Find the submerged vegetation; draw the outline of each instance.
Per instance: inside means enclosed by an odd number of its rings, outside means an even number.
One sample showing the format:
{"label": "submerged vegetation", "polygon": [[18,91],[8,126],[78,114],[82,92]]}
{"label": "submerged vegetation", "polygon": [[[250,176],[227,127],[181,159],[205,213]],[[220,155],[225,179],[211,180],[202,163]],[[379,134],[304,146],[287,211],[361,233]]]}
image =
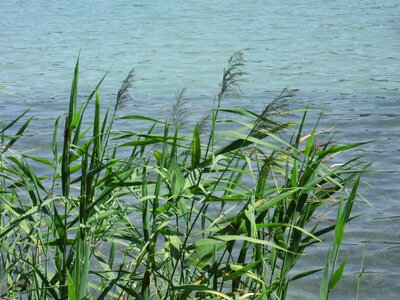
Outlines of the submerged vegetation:
{"label": "submerged vegetation", "polygon": [[[52,149],[48,156],[38,157],[11,150],[31,121],[24,113],[13,121],[1,123],[0,199],[0,296],[12,299],[284,299],[292,281],[301,280],[319,272],[321,280],[320,299],[327,299],[342,276],[346,261],[338,256],[345,226],[350,219],[360,177],[366,168],[357,157],[345,162],[333,158],[341,152],[356,147],[361,143],[342,145],[335,142],[327,131],[319,131],[316,126],[306,133],[306,111],[297,123],[285,104],[294,94],[286,89],[259,114],[243,108],[222,108],[221,103],[225,98],[240,93],[238,83],[242,74],[243,59],[240,53],[235,53],[229,61],[209,117],[195,124],[189,136],[180,133],[187,114],[183,108],[185,100],[183,92],[177,94],[177,100],[169,120],[165,121],[139,115],[118,116],[117,111],[131,99],[128,93],[134,78],[133,70],[124,80],[113,109],[102,113],[98,89],[102,80],[82,105],[78,106],[78,77],[79,59],[76,65],[67,114],[55,121]],[[324,267],[297,272],[295,266],[307,249],[325,239],[331,242]],[[118,127],[119,120],[149,125],[145,131],[135,131]],[[93,120],[87,128],[84,123],[89,117]],[[222,133],[220,128],[235,129]],[[62,135],[59,125],[65,121]]]}

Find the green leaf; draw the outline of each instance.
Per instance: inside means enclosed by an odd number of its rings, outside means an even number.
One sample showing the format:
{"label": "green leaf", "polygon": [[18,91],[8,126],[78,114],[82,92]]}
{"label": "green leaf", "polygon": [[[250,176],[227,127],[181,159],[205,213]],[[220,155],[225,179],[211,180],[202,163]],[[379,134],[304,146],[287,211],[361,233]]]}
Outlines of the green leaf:
{"label": "green leaf", "polygon": [[172,290],[193,292],[196,291],[200,291],[204,293],[213,294],[221,298],[229,300],[233,300],[234,299],[222,293],[211,289],[205,286],[190,284],[182,284],[184,285],[179,285],[172,287]]}
{"label": "green leaf", "polygon": [[0,130],[0,134],[2,134],[10,128],[27,113],[30,109],[28,109],[25,111],[20,115],[8,124],[5,126]]}
{"label": "green leaf", "polygon": [[14,137],[10,139],[10,140],[7,144],[1,151],[1,153],[3,153],[7,151],[22,135],[26,129],[33,118],[34,117],[30,117],[20,128]]}
{"label": "green leaf", "polygon": [[42,158],[28,155],[24,154],[22,154],[22,157],[30,159],[35,161],[38,162],[45,164],[53,168],[55,167],[55,164],[51,161],[47,159]]}
{"label": "green leaf", "polygon": [[67,270],[67,274],[68,288],[68,300],[79,300],[81,299],[77,299],[76,294],[76,290],[75,283],[72,277]]}
{"label": "green leaf", "polygon": [[172,193],[174,196],[178,196],[184,189],[185,185],[185,179],[181,170],[175,158],[170,159],[170,164],[168,168],[168,177],[170,184]]}
{"label": "green leaf", "polygon": [[192,150],[192,161],[191,159],[192,168],[197,168],[199,165],[201,153],[201,149],[200,138],[199,127],[197,124],[194,129],[193,135]]}
{"label": "green leaf", "polygon": [[298,185],[297,181],[298,175],[298,161],[295,159],[294,158],[292,171],[291,178],[291,183],[292,187],[296,187]]}
{"label": "green leaf", "polygon": [[159,166],[160,164],[161,166],[162,159],[162,155],[159,151],[155,150],[154,149],[153,154]]}
{"label": "green leaf", "polygon": [[280,202],[290,198],[290,196],[299,191],[301,189],[299,188],[293,188],[286,192],[281,193],[275,197],[271,199],[266,200],[260,205],[256,207],[256,210],[257,214],[261,213],[261,212],[266,210],[276,205]]}
{"label": "green leaf", "polygon": [[312,270],[300,273],[296,275],[289,279],[289,281],[294,281],[308,276],[321,271],[322,270],[324,269],[320,268],[318,269]]}
{"label": "green leaf", "polygon": [[232,280],[245,274],[249,271],[253,270],[256,266],[260,264],[260,261],[257,261],[243,266],[241,265],[230,265],[231,269],[235,271],[231,273],[230,274],[225,276],[224,279],[225,280]]}
{"label": "green leaf", "polygon": [[140,115],[128,115],[121,117],[115,119],[118,120],[131,120],[150,121],[158,123],[160,123],[164,124],[164,122],[162,122],[153,118],[148,117]]}
{"label": "green leaf", "polygon": [[351,144],[338,146],[338,145],[333,146],[325,150],[320,151],[316,153],[319,157],[319,158],[323,158],[324,157],[328,154],[338,153],[339,152],[357,147],[370,143],[372,142],[362,142],[360,143],[353,143]]}
{"label": "green leaf", "polygon": [[120,145],[117,146],[119,147],[135,146],[139,146],[153,144],[158,143],[161,141],[159,140],[154,139],[150,140],[137,140],[124,143]]}
{"label": "green leaf", "polygon": [[315,130],[316,129],[314,129],[311,134],[308,140],[304,153],[305,157],[308,157],[309,156],[314,142]]}
{"label": "green leaf", "polygon": [[341,279],[343,275],[344,268],[347,262],[347,259],[345,259],[340,265],[339,267],[334,273],[330,279],[329,284],[329,288],[330,290],[334,288]]}
{"label": "green leaf", "polygon": [[289,251],[281,247],[276,244],[269,241],[253,238],[247,236],[233,235],[221,235],[219,236],[213,236],[212,239],[213,239],[221,241],[246,241],[251,243],[264,245],[273,248],[275,248],[286,252]]}
{"label": "green leaf", "polygon": [[323,271],[323,274],[320,285],[320,300],[326,300],[328,299],[329,289],[329,282],[328,275],[329,269],[330,253],[330,249],[328,249],[328,251],[325,264]]}

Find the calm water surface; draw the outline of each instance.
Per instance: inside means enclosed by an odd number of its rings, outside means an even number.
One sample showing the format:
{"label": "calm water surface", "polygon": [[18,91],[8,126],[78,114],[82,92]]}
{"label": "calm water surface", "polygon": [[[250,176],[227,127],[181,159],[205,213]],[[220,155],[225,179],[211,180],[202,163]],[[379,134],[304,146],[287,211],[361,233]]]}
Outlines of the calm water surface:
{"label": "calm water surface", "polygon": [[[112,103],[121,81],[132,67],[136,68],[137,79],[132,94],[136,100],[126,108],[125,113],[159,114],[170,108],[176,91],[186,87],[194,117],[199,117],[206,107],[210,107],[227,59],[234,51],[242,50],[246,58],[247,80],[241,84],[244,96],[233,103],[256,109],[264,106],[284,87],[299,89],[298,99],[292,107],[301,107],[309,101],[311,107],[324,112],[323,127],[334,126],[343,132],[342,138],[347,141],[376,141],[362,148],[368,159],[375,161],[375,168],[385,171],[368,176],[361,190],[371,204],[360,201],[355,209],[364,215],[349,226],[342,254],[350,259],[344,278],[332,299],[354,299],[355,281],[364,245],[367,245],[366,272],[361,284],[361,299],[396,299],[400,292],[400,196],[400,4],[398,0],[311,1],[201,0],[150,1],[138,0],[89,1],[0,0],[0,119],[11,119],[29,107],[37,118],[30,128],[31,139],[36,147],[49,147],[53,120],[65,110],[74,63],[81,48],[80,92],[86,95],[106,71],[111,70],[101,91],[103,101]],[[314,280],[299,281],[289,298],[318,299],[319,275]],[[300,267],[309,269],[321,267],[326,249],[316,247],[306,255]]]}

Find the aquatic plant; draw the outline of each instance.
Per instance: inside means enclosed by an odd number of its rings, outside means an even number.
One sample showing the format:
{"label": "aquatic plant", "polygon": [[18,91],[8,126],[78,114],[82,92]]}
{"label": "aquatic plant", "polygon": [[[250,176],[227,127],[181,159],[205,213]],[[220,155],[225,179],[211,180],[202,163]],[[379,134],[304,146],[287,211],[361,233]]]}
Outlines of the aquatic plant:
{"label": "aquatic plant", "polygon": [[[321,272],[321,300],[327,298],[342,276],[346,261],[338,256],[345,226],[351,219],[351,211],[364,165],[357,157],[340,163],[334,157],[344,151],[357,147],[363,143],[341,145],[333,140],[332,135],[315,127],[305,133],[307,110],[297,123],[285,103],[295,95],[286,89],[259,114],[243,108],[223,108],[221,104],[227,97],[240,93],[239,85],[243,64],[242,53],[233,54],[223,74],[222,81],[210,116],[195,124],[190,137],[181,133],[187,113],[183,108],[185,101],[183,91],[179,93],[169,122],[141,115],[118,116],[117,111],[132,100],[129,94],[134,78],[132,70],[123,82],[113,109],[102,113],[98,89],[104,77],[82,105],[78,103],[79,60],[76,64],[67,114],[56,119],[51,153],[42,157],[11,151],[12,147],[21,137],[33,118],[26,119],[27,111],[11,122],[1,123],[0,198],[0,297],[28,299],[284,299],[292,281],[305,279],[309,275]],[[325,266],[315,270],[297,271],[295,266],[309,247],[331,237],[330,231],[333,235],[333,247],[328,253]],[[122,120],[148,125],[147,130],[137,131],[113,126]],[[331,222],[319,216],[330,214],[337,221]],[[91,115],[93,120],[87,128],[83,122]],[[224,123],[235,130],[221,132]],[[59,126],[64,117],[65,124],[62,137]],[[10,133],[20,122],[24,122],[15,133]],[[38,164],[42,172],[35,171]]]}

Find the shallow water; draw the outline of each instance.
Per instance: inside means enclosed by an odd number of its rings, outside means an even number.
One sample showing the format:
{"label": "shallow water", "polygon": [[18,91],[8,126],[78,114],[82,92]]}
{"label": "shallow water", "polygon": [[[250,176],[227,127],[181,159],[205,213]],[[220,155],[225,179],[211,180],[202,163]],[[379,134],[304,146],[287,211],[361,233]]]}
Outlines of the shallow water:
{"label": "shallow water", "polygon": [[[81,48],[80,92],[85,96],[106,71],[111,70],[101,90],[102,100],[112,104],[121,81],[133,66],[136,70],[136,83],[133,91],[134,101],[124,109],[126,113],[159,114],[170,108],[176,91],[186,87],[194,118],[200,118],[206,107],[211,107],[227,59],[234,51],[242,50],[246,59],[247,80],[241,84],[243,94],[242,98],[226,105],[239,104],[256,109],[261,108],[285,87],[299,89],[298,99],[292,107],[301,107],[309,101],[311,108],[325,112],[322,127],[335,126],[344,133],[340,136],[346,141],[375,140],[363,148],[368,160],[375,161],[374,167],[382,171],[366,176],[362,192],[371,204],[360,201],[355,210],[364,214],[347,229],[346,244],[342,254],[349,257],[345,278],[333,295],[332,299],[348,299],[354,297],[356,275],[365,243],[368,250],[366,257],[366,273],[361,283],[361,299],[394,299],[400,292],[400,280],[399,261],[400,235],[398,230],[400,223],[400,92],[400,4],[397,0],[311,1],[275,1],[203,0],[147,1],[143,0],[85,1],[32,1],[0,0],[0,119],[11,119],[30,106],[32,115],[37,116],[29,131],[34,147],[49,147],[51,128],[57,116],[63,113],[66,107],[74,63]],[[319,281],[316,275],[314,283],[309,280],[299,281],[289,298],[301,294],[304,299],[317,299]],[[302,267],[309,269],[322,266],[324,249],[316,248],[305,257]]]}

